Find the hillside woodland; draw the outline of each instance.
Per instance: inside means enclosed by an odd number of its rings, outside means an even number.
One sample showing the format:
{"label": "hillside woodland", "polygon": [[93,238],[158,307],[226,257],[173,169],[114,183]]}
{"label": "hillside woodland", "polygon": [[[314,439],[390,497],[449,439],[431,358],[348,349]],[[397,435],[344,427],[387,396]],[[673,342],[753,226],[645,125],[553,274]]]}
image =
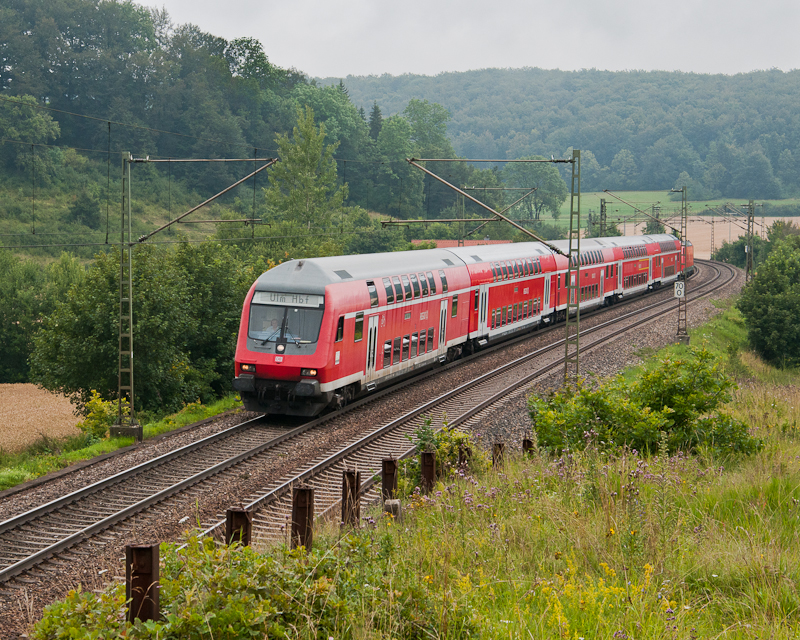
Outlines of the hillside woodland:
{"label": "hillside woodland", "polygon": [[800,71],[767,70],[731,76],[659,71],[610,72],[591,69],[576,72],[529,68],[521,69],[488,69],[432,76],[348,76],[343,80],[355,105],[379,104],[386,114],[400,113],[411,96],[444,105],[452,116],[447,128],[457,154],[472,158],[514,158],[532,154],[566,154],[572,147],[583,150],[582,185],[585,190],[618,189],[655,190],[686,184],[696,200],[724,196],[769,199],[796,194],[800,184],[796,161],[800,139],[800,120],[796,117]]}
{"label": "hillside woodland", "polygon": [[[35,199],[40,198],[39,232],[99,232],[118,205],[120,152],[151,158],[269,157],[278,154],[277,135],[290,135],[300,108],[310,107],[332,150],[338,183],[347,187],[342,203],[397,217],[454,217],[461,206],[454,193],[404,162],[408,156],[489,158],[564,157],[574,147],[583,150],[582,190],[618,189],[665,190],[686,183],[694,200],[721,196],[772,199],[799,194],[799,72],[764,71],[730,76],[659,72],[549,71],[538,69],[489,69],[429,77],[416,75],[311,79],[300,70],[280,68],[270,62],[262,44],[253,38],[223,39],[190,24],[174,25],[167,12],[116,0],[5,0],[0,8],[0,186],[7,194],[0,207],[5,232],[31,233],[36,227]],[[137,167],[135,196],[138,215],[166,214],[225,187],[243,175],[241,165],[175,163]],[[537,186],[544,201],[553,193],[547,176],[522,176],[507,165],[428,164],[453,184],[482,187]],[[263,173],[260,184],[251,181],[219,202],[226,210],[259,218],[272,214],[270,203],[260,193],[267,183]],[[517,197],[487,190],[479,197],[496,207]],[[521,218],[541,213],[542,202],[518,208]],[[467,202],[463,215],[479,215],[482,209]],[[546,202],[543,210],[557,212],[556,202]]]}

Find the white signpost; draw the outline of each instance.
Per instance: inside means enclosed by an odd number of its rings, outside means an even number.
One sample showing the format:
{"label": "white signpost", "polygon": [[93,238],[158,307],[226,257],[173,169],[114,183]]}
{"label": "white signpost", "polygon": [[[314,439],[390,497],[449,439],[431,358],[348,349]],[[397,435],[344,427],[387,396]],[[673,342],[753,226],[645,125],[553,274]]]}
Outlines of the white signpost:
{"label": "white signpost", "polygon": [[674,284],[674,298],[685,298],[685,281],[676,281]]}

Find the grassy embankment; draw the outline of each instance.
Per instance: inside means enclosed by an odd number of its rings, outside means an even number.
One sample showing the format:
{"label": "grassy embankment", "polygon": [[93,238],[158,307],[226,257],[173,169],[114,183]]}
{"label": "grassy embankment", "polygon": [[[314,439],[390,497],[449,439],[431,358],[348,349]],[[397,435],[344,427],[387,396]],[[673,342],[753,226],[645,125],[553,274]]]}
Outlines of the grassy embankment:
{"label": "grassy embankment", "polygon": [[[44,436],[31,446],[17,453],[7,453],[0,450],[0,491],[84,460],[133,444],[133,438],[95,439],[82,434],[66,438],[52,438]],[[180,412],[144,424],[144,439],[151,438],[155,436],[236,408],[241,406],[239,398],[233,394],[208,405],[192,403],[183,408]]]}
{"label": "grassy embankment", "polygon": [[[723,360],[726,372],[739,378],[740,386],[730,407],[765,442],[762,451],[746,459],[679,455],[643,458],[628,450],[607,454],[591,448],[554,458],[541,450],[527,460],[511,457],[502,472],[444,478],[429,497],[415,496],[405,504],[405,521],[398,523],[372,512],[361,532],[342,536],[334,525],[316,534],[314,551],[307,559],[278,549],[261,554],[196,547],[184,561],[167,549],[161,596],[171,632],[192,631],[196,637],[242,637],[246,628],[286,632],[287,637],[592,638],[668,639],[713,638],[796,638],[800,629],[800,549],[797,522],[800,515],[800,373],[772,369],[742,347],[745,335],[742,317],[732,308],[692,334],[694,345],[705,344]],[[36,637],[56,638],[55,626],[80,628],[91,614],[106,622],[105,637],[120,637],[124,590],[116,587],[103,596],[73,595],[69,604],[58,606]],[[154,638],[166,631],[160,624],[125,636]],[[657,356],[681,355],[684,347],[669,347]]]}

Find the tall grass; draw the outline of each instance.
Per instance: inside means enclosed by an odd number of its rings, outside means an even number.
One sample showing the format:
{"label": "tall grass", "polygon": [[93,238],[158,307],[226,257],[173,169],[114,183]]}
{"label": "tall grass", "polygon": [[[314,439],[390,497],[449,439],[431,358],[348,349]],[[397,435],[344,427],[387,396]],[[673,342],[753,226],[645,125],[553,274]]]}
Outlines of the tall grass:
{"label": "tall grass", "polygon": [[[411,494],[400,521],[369,509],[362,529],[350,533],[329,524],[315,535],[315,550],[305,561],[284,560],[282,571],[299,585],[296,600],[304,606],[305,623],[287,630],[287,637],[385,638],[535,638],[671,640],[708,638],[788,640],[800,636],[800,444],[796,428],[800,404],[800,373],[774,370],[741,348],[744,332],[737,312],[729,308],[709,325],[693,333],[692,340],[716,351],[741,384],[728,409],[744,420],[766,446],[752,457],[715,457],[708,449],[696,455],[668,454],[665,440],[651,458],[625,448],[609,452],[593,446],[554,457],[537,448],[529,457],[508,455],[504,468],[474,472],[452,468],[429,495]],[[57,611],[79,625],[114,613],[90,594]],[[248,608],[275,611],[283,594],[270,595],[269,585],[248,585],[249,594],[262,593]],[[325,581],[326,601],[306,606],[312,588],[319,592],[321,565],[334,559],[337,569]],[[214,568],[221,576],[215,585],[230,582],[240,569],[228,557]],[[241,635],[258,635],[266,629],[263,622],[242,612]],[[153,627],[129,637],[168,637],[169,626]],[[226,637],[224,629],[196,628],[196,638]],[[272,563],[286,551],[266,548],[257,564]],[[186,583],[185,588],[201,601],[206,586]],[[189,602],[180,613],[190,618],[196,613]],[[118,587],[116,610],[125,602]],[[168,585],[161,596],[175,591]]]}

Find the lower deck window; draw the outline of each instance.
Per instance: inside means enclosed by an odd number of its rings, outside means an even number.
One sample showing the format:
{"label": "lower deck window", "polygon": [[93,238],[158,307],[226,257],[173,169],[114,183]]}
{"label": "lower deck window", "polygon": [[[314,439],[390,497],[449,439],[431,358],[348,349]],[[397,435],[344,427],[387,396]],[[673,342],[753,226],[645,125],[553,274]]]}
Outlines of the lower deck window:
{"label": "lower deck window", "polygon": [[401,338],[394,338],[393,353],[393,363],[396,364],[401,361]]}
{"label": "lower deck window", "polygon": [[418,333],[414,332],[411,336],[410,353],[410,358],[417,357],[418,353],[419,344]]}
{"label": "lower deck window", "polygon": [[404,361],[409,358],[410,336],[406,335],[403,339],[402,344],[402,360]]}
{"label": "lower deck window", "polygon": [[429,352],[433,350],[434,338],[434,329],[429,327],[428,331],[427,346],[427,351]]}
{"label": "lower deck window", "polygon": [[385,368],[391,366],[392,356],[392,340],[388,340],[384,343],[383,366]]}

